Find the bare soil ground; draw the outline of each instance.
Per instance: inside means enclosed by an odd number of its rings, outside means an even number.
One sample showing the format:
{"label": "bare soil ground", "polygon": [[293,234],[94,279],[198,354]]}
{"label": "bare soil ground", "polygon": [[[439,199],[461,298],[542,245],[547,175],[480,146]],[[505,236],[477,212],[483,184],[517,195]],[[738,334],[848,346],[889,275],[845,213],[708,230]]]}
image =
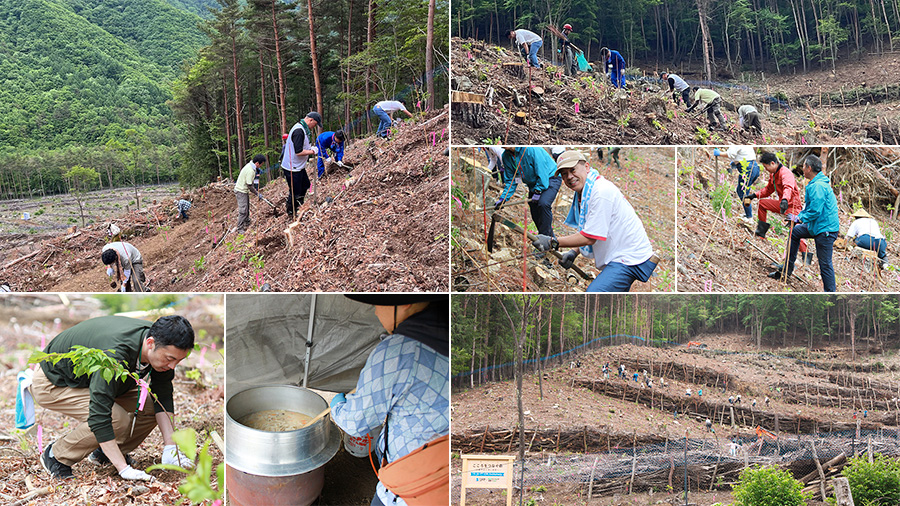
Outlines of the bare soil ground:
{"label": "bare soil ground", "polygon": [[[451,267],[454,290],[499,291],[522,291],[522,235],[505,226],[499,220],[495,228],[495,246],[492,253],[487,252],[485,239],[493,210],[493,203],[503,190],[499,182],[493,181],[482,199],[478,181],[487,164],[485,158],[470,148],[455,148],[451,150],[453,182],[452,232],[453,240]],[[631,291],[674,291],[674,219],[675,206],[673,184],[674,148],[628,147],[621,150],[619,157],[621,168],[609,163],[609,154],[600,162],[595,151],[579,147],[599,172],[617,186],[635,209],[661,261],[648,283],[635,282]],[[555,259],[551,259],[552,269],[544,265],[529,242],[525,248],[528,254],[527,291],[584,291],[589,282],[560,267]],[[574,192],[562,184],[554,208],[554,231],[558,236],[576,232],[564,226]],[[498,214],[522,226],[527,217],[529,232],[537,233],[526,205],[504,207]],[[592,260],[579,256],[575,263],[593,278],[598,272]],[[520,196],[509,198],[511,202],[525,197],[528,189],[521,183],[516,191]],[[489,212],[475,211],[486,206]]]}
{"label": "bare soil ground", "polygon": [[[251,195],[251,227],[244,235],[231,232],[236,223],[236,202],[230,182],[214,183],[188,193],[194,205],[187,221],[179,219],[172,203],[103,219],[120,225],[124,237],[142,252],[145,269],[152,291],[241,291],[266,289],[280,291],[447,291],[448,223],[447,111],[430,112],[419,124],[400,123],[391,140],[363,138],[347,146],[344,162],[354,167],[349,171],[337,168],[318,181],[317,199],[310,195],[298,213],[300,223],[291,248],[283,232],[290,223],[285,213],[286,184],[280,176],[260,191],[279,208],[277,218],[269,205]],[[107,239],[102,225],[82,229],[77,236],[58,235],[42,241],[32,241],[27,235],[10,239],[0,257],[0,281],[9,281],[14,291],[111,291],[99,254]],[[29,254],[35,255],[14,264],[10,263]],[[307,171],[315,175],[314,162]]]}
{"label": "bare soil ground", "polygon": [[[543,61],[544,69],[514,69],[523,60],[507,46],[500,47],[471,39],[452,38],[451,43],[453,65],[452,80],[454,90],[490,97],[482,108],[454,103],[453,132],[455,144],[558,144],[562,143],[607,144],[712,144],[735,143],[784,144],[896,144],[900,138],[900,87],[892,77],[900,67],[895,55],[872,55],[850,63],[841,63],[836,73],[819,69],[803,74],[746,73],[713,86],[726,103],[725,115],[730,127],[727,131],[708,131],[705,115],[695,119],[696,112],[689,114],[660,91],[660,83],[656,76],[659,65],[653,63],[626,70],[630,85],[626,92],[614,91],[605,75],[582,73],[575,77],[563,76],[557,68]],[[752,137],[737,129],[736,107],[752,103],[763,115],[763,137]],[[679,74],[690,82],[699,81],[699,73],[687,69]],[[521,111],[529,117],[522,125],[513,121],[513,116]],[[632,80],[633,76],[647,75],[644,81]],[[543,93],[533,94],[536,86]]]}
{"label": "bare soil ground", "polygon": [[[859,360],[859,366],[880,362],[879,372],[857,373],[840,369],[846,361],[843,349],[827,347],[811,353],[800,345],[793,349],[764,347],[758,351],[745,334],[709,334],[695,337],[709,348],[679,347],[662,349],[642,346],[624,345],[600,348],[580,355],[575,362],[545,370],[542,375],[543,399],[540,395],[539,375],[529,367],[523,381],[523,407],[525,411],[526,458],[546,461],[548,455],[563,461],[567,455],[602,452],[651,444],[659,444],[682,437],[711,439],[724,445],[731,436],[754,439],[756,426],[790,437],[797,432],[794,421],[802,421],[799,434],[853,429],[857,412],[862,429],[897,428],[900,412],[893,398],[900,387],[900,358],[894,349],[887,355],[872,355]],[[516,434],[517,416],[515,382],[496,382],[453,392],[453,453],[517,453],[518,447]],[[684,497],[658,492],[596,497],[588,502],[586,482],[546,486],[544,492],[529,486],[526,498],[542,498],[550,504],[670,504]],[[843,387],[851,385],[872,385],[864,405],[844,397],[841,406],[831,405]],[[691,503],[706,505],[719,501],[730,503],[728,489],[696,495],[692,484]],[[743,400],[734,409],[753,413],[753,417],[737,417],[733,427],[724,413],[730,397],[740,394]],[[714,420],[714,434],[707,433],[700,405],[715,406],[724,418]],[[655,380],[653,389],[643,388],[631,378],[632,372],[647,369]],[[473,497],[474,504],[500,504],[501,493],[478,492]],[[620,363],[627,366],[627,379],[617,378],[615,372]],[[612,377],[604,379],[600,368],[608,361]],[[671,409],[672,398],[680,401],[677,418]],[[460,472],[458,459],[453,459],[456,483]],[[782,427],[776,432],[771,421],[778,417]],[[819,369],[808,366],[806,360],[818,361]],[[871,410],[870,400],[886,406]],[[863,408],[869,409],[867,419],[860,417]],[[824,370],[830,363],[836,371]]]}
{"label": "bare soil ground", "polygon": [[[73,466],[74,480],[51,479],[40,463],[36,425],[42,425],[42,445],[53,442],[71,429],[74,420],[52,411],[36,407],[37,423],[24,437],[15,436],[12,430],[15,425],[16,373],[24,367],[32,351],[40,347],[42,337],[48,341],[59,332],[85,319],[109,313],[101,309],[99,302],[89,296],[71,295],[65,301],[54,295],[8,296],[0,299],[0,428],[0,496],[4,503],[11,503],[33,489],[52,485],[52,492],[38,497],[28,504],[62,504],[83,506],[101,504],[178,504],[183,499],[177,489],[184,475],[173,471],[153,471],[154,481],[147,483],[125,482],[119,478],[113,466],[100,466],[84,461]],[[224,377],[223,336],[224,301],[221,296],[191,297],[177,312],[190,320],[195,331],[206,331],[199,342],[206,352],[191,354],[176,370],[175,388],[176,428],[194,428],[202,442],[214,430],[223,436]],[[156,429],[131,455],[137,462],[136,468],[143,469],[158,463],[163,441]],[[214,443],[210,447],[214,468],[225,460],[223,453]],[[187,370],[197,370],[201,374],[198,380],[189,379],[185,374]]]}
{"label": "bare soil ground", "polygon": [[[775,269],[773,259],[783,262],[790,230],[780,215],[769,213],[767,220],[771,227],[765,239],[754,237],[758,200],[753,201],[753,231],[739,220],[743,211],[736,193],[737,173],[727,174],[727,160],[718,160],[718,169],[721,189],[716,190],[716,165],[711,148],[687,148],[679,152],[678,215],[678,290],[692,292],[712,291],[733,292],[747,291],[758,292],[782,291],[819,292],[823,290],[817,259],[810,266],[797,261],[795,273],[802,280],[792,279],[787,284],[766,276]],[[894,292],[900,290],[900,274],[895,266],[890,265],[877,277],[870,262],[865,262],[858,252],[835,249],[833,256],[837,290],[845,292]],[[872,200],[866,188],[858,188],[866,197],[866,206],[886,237],[900,237],[900,225],[889,212],[868,202],[879,200],[877,192]],[[842,234],[846,232],[853,220],[850,215],[857,200],[850,196],[850,187],[842,188],[835,186],[837,192],[843,193],[839,206]],[[768,183],[769,174],[762,168],[761,173],[751,191],[759,191]],[[887,244],[889,263],[900,251],[890,239]],[[723,192],[728,194],[724,210],[726,215],[724,221],[720,209]],[[801,175],[796,178],[802,195],[807,181]],[[811,252],[815,249],[814,241],[806,240]]]}

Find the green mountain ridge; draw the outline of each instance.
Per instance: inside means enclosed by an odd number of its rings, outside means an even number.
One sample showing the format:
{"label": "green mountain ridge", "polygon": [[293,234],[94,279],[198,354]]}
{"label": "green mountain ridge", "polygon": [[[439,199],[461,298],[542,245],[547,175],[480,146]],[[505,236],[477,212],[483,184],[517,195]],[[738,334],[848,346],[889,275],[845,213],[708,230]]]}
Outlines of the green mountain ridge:
{"label": "green mountain ridge", "polygon": [[0,0],[0,151],[54,150],[74,146],[97,146],[112,138],[121,137],[126,129],[172,129],[172,113],[165,101],[171,98],[169,83],[179,74],[181,63],[194,57],[206,39],[197,26],[201,19],[194,14],[182,11],[161,0],[86,1],[82,0]]}

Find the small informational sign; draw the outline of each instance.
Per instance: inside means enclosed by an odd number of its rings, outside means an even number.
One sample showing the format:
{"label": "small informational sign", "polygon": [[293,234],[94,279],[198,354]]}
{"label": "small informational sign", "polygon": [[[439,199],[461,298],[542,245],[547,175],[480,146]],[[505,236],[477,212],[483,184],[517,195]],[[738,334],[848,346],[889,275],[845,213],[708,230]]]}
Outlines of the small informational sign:
{"label": "small informational sign", "polygon": [[462,455],[462,479],[460,505],[465,506],[466,488],[492,488],[507,489],[507,506],[511,506],[512,501],[513,468],[514,456],[498,455]]}

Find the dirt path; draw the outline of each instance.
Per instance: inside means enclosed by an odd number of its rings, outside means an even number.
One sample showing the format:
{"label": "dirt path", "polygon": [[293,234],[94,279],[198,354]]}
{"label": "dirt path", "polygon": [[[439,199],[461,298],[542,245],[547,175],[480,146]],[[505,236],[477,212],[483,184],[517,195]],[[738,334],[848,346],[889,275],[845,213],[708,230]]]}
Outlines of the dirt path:
{"label": "dirt path", "polygon": [[[487,167],[484,155],[475,154],[471,148],[458,148],[451,151],[453,178],[453,195],[459,199],[454,201],[452,222],[454,242],[451,269],[455,289],[486,291],[518,291],[522,289],[522,236],[500,223],[495,227],[495,250],[489,254],[485,248],[485,219],[489,223],[491,218],[473,210],[492,205],[504,188],[497,182],[492,182],[484,200],[479,198],[478,177],[472,168],[473,162],[480,167]],[[582,150],[602,175],[617,185],[636,211],[661,261],[648,283],[637,282],[631,287],[634,292],[674,290],[674,183],[673,178],[674,148],[622,148],[620,155],[620,167],[607,164],[609,156],[600,162],[595,151]],[[584,291],[588,283],[579,279],[572,271],[564,272],[553,259],[549,268],[533,254],[529,259],[527,284],[529,291]],[[558,236],[575,232],[564,225],[574,192],[563,185],[560,189],[554,207],[554,231]],[[524,222],[527,206],[521,205],[500,210],[499,215],[520,225]],[[579,257],[575,263],[593,277],[599,272],[590,259]],[[529,232],[537,232],[528,214]],[[518,194],[524,199],[525,185],[519,185]],[[530,255],[534,251],[529,242],[527,250]]]}

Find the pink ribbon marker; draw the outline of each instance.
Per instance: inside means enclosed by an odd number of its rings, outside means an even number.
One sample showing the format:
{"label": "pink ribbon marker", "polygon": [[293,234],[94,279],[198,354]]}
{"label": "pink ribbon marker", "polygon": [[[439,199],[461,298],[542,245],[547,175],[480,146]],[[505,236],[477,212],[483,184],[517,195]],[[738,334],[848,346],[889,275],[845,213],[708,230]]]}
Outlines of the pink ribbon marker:
{"label": "pink ribbon marker", "polygon": [[470,51],[467,51],[467,55],[468,59],[472,60],[472,55]]}
{"label": "pink ribbon marker", "polygon": [[692,189],[694,186],[694,176],[692,172],[690,176],[691,185]]}
{"label": "pink ribbon marker", "polygon": [[432,132],[433,147],[436,146],[437,136],[437,132],[435,131],[436,132]]}
{"label": "pink ribbon marker", "polygon": [[725,223],[727,226],[726,215],[724,210],[724,206],[721,210],[721,212],[723,223]]}
{"label": "pink ribbon marker", "polygon": [[42,334],[41,337],[41,344],[40,346],[42,350],[45,348],[46,342],[46,335]]}
{"label": "pink ribbon marker", "polygon": [[255,276],[255,277],[257,288],[258,289],[260,288],[262,284],[261,281],[261,273],[257,272]]}
{"label": "pink ribbon marker", "polygon": [[212,351],[216,351],[216,343],[212,343],[210,346],[210,347]]}
{"label": "pink ribbon marker", "polygon": [[207,225],[206,224],[205,231],[208,235],[209,233],[209,226]]}
{"label": "pink ribbon marker", "polygon": [[140,385],[141,389],[139,397],[138,411],[142,411],[147,397],[148,391],[148,384],[143,380],[139,380],[138,383]]}
{"label": "pink ribbon marker", "polygon": [[444,135],[445,137],[446,132],[446,128],[443,128],[441,133],[441,137],[440,139],[442,142]]}
{"label": "pink ribbon marker", "polygon": [[838,197],[842,205],[843,201],[842,196],[842,191],[840,191]]}
{"label": "pink ribbon marker", "polygon": [[458,197],[454,196],[453,197],[453,198],[456,202],[460,210],[464,209],[463,208],[461,201]]}
{"label": "pink ribbon marker", "polygon": [[421,101],[417,101],[416,106],[416,108],[421,108]]}
{"label": "pink ribbon marker", "polygon": [[801,144],[807,144],[806,139],[805,141],[805,136],[801,136]]}
{"label": "pink ribbon marker", "polygon": [[576,114],[579,113],[579,103],[575,103],[575,112]]}
{"label": "pink ribbon marker", "polygon": [[216,499],[212,504],[212,506],[222,506],[223,503],[221,499]]}
{"label": "pink ribbon marker", "polygon": [[711,280],[708,280],[704,281],[704,291],[707,292],[711,292],[713,285],[713,281]]}
{"label": "pink ribbon marker", "polygon": [[40,454],[43,454],[43,434],[42,425],[38,425],[37,430],[37,434],[39,449]]}
{"label": "pink ribbon marker", "polygon": [[197,367],[201,367],[205,365],[205,360],[204,356],[207,350],[207,348],[205,345],[201,350],[200,354],[198,358],[198,363]]}

